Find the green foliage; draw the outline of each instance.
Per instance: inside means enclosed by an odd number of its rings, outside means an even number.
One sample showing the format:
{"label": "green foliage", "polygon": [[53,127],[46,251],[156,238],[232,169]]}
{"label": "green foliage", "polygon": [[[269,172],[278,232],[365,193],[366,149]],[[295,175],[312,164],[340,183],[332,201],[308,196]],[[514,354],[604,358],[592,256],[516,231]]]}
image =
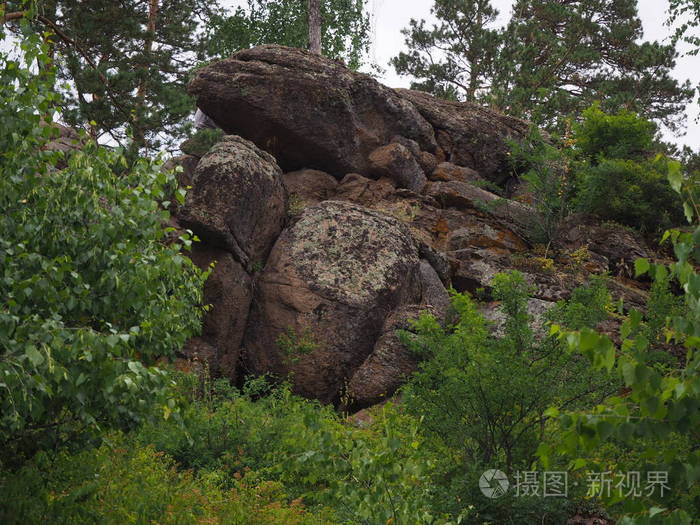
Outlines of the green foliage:
{"label": "green foliage", "polygon": [[631,112],[624,109],[615,114],[609,114],[600,109],[600,103],[596,103],[581,113],[582,121],[574,126],[576,149],[586,158],[594,162],[600,159],[642,159],[649,156],[652,151],[654,136],[657,127],[651,122]]}
{"label": "green foliage", "polygon": [[[309,36],[308,23],[308,2],[295,0],[248,0],[246,9],[239,6],[231,17],[221,13],[212,18],[211,34],[208,43],[208,53],[212,56],[225,58],[239,50],[263,44],[277,44],[307,49]],[[321,3],[322,54],[330,58],[344,60],[351,69],[358,69],[363,63],[369,50],[370,38],[370,25],[369,16],[366,10],[367,0],[329,0]]]}
{"label": "green foliage", "polygon": [[608,290],[603,277],[595,277],[585,286],[577,287],[572,293],[569,301],[559,301],[547,314],[548,320],[562,325],[572,330],[579,330],[585,328],[593,328],[609,317],[609,311],[611,304],[612,298]]}
{"label": "green foliage", "polygon": [[[417,422],[407,421],[394,409],[386,407],[374,417],[378,420],[368,429],[360,429],[345,423],[332,408],[298,398],[290,393],[288,384],[273,388],[267,386],[268,394],[260,397],[252,392],[234,392],[227,397],[220,397],[212,404],[194,403],[184,416],[187,435],[174,423],[147,425],[139,434],[139,441],[151,444],[173,456],[183,467],[209,471],[226,486],[238,480],[257,479],[283,483],[291,497],[300,497],[315,508],[332,508],[343,523],[385,523],[392,518],[396,524],[441,523],[431,510],[429,477],[431,461],[425,454],[415,429]],[[260,381],[251,389],[259,393]]]}
{"label": "green foliage", "polygon": [[530,237],[533,242],[547,244],[553,240],[556,232],[562,222],[572,212],[572,201],[574,189],[574,182],[570,167],[571,161],[567,156],[566,150],[561,150],[543,137],[540,131],[534,125],[530,130],[529,136],[522,141],[510,141],[512,165],[516,173],[524,172],[520,177],[527,185],[528,197],[532,200],[531,204],[538,213],[531,227]]}
{"label": "green foliage", "polygon": [[135,157],[139,148],[158,149],[183,136],[188,124],[184,120],[195,106],[185,89],[188,71],[196,64],[197,54],[201,52],[201,20],[206,19],[215,3],[205,0],[171,0],[158,2],[94,0],[87,3],[77,0],[42,0],[36,16],[29,16],[33,30],[42,35],[49,45],[48,54],[50,65],[57,67],[57,79],[63,82],[54,86],[63,93],[62,117],[71,126],[89,129],[91,138],[116,141],[123,146],[133,139],[131,155]]}
{"label": "green foliage", "polygon": [[224,133],[222,129],[212,129],[207,128],[199,130],[190,138],[181,144],[180,148],[185,154],[192,155],[199,157],[203,156],[220,140]]}
{"label": "green foliage", "polygon": [[470,298],[459,294],[453,295],[453,307],[459,318],[453,325],[444,328],[432,316],[424,316],[414,325],[416,335],[404,340],[424,361],[406,389],[406,407],[412,413],[423,419],[425,432],[432,438],[460,454],[462,461],[490,467],[503,464],[508,471],[531,464],[538,441],[542,439],[546,418],[544,412],[553,403],[564,405],[582,400],[598,386],[591,375],[584,373],[585,363],[567,355],[562,345],[551,339],[535,337],[527,310],[528,286],[519,272],[496,275],[493,284],[495,297],[502,302],[502,310],[505,315],[505,336],[500,339],[491,336],[485,321]]}
{"label": "green foliage", "polygon": [[[56,133],[50,122],[50,110],[59,99],[53,94],[51,70],[30,71],[33,61],[47,62],[46,47],[24,22],[28,37],[23,41],[25,65],[1,55],[2,79],[0,86],[0,148],[0,298],[0,461],[20,460],[22,455],[70,441],[77,445],[104,429],[134,425],[149,417],[168,416],[177,409],[167,373],[155,366],[158,359],[171,357],[199,328],[201,292],[204,276],[180,251],[192,241],[186,238],[167,245],[163,202],[174,186],[174,176],[160,171],[160,164],[139,160],[131,171],[124,171],[125,160],[118,152],[105,150],[88,141],[66,160],[60,152],[43,151],[44,144]],[[53,168],[60,160],[67,165],[64,170]]]}
{"label": "green foliage", "polygon": [[604,220],[610,220],[633,227],[645,233],[660,233],[663,229],[682,223],[683,219],[679,200],[669,184],[667,178],[670,160],[662,159],[640,162],[627,159],[604,159],[594,165],[586,167],[579,173],[579,192],[577,198],[577,205],[580,210],[592,213]]}
{"label": "green foliage", "polygon": [[108,444],[73,455],[62,453],[54,457],[42,453],[16,473],[0,474],[0,486],[4,495],[0,502],[0,521],[7,525],[23,525],[28,523],[75,524],[97,523],[118,525],[156,523],[166,525],[181,525],[195,523],[223,523],[233,525],[247,525],[255,523],[286,525],[312,525],[331,524],[320,514],[308,514],[299,500],[291,502],[280,483],[248,480],[236,482],[229,488],[222,487],[220,476],[215,473],[194,474],[177,470],[173,459],[149,446],[139,446],[122,436],[110,437]]}
{"label": "green foliage", "polygon": [[[700,453],[697,448],[700,419],[700,354],[697,350],[700,345],[700,277],[697,272],[699,227],[693,233],[667,232],[665,238],[672,237],[677,262],[669,265],[653,264],[644,259],[637,260],[635,266],[637,274],[647,273],[665,288],[669,278],[676,279],[684,291],[685,310],[675,310],[658,290],[654,294],[656,307],[675,315],[670,321],[666,339],[684,347],[687,353],[685,362],[674,367],[658,367],[648,327],[662,324],[652,316],[660,316],[662,312],[652,312],[646,328],[641,313],[633,310],[620,329],[621,346],[618,351],[607,336],[588,330],[560,333],[561,339],[567,342],[569,348],[590,358],[595,368],[605,368],[623,381],[626,389],[625,395],[612,396],[593,409],[585,412],[569,412],[560,416],[561,434],[555,447],[544,445],[539,450],[545,466],[553,457],[562,456],[570,460],[572,467],[579,468],[596,464],[599,449],[610,442],[623,449],[642,451],[625,464],[626,470],[666,473],[668,490],[663,494],[659,491],[636,498],[607,497],[608,503],[627,515],[619,523],[652,525],[666,523],[689,524],[696,518],[700,491],[697,482],[700,477]],[[676,187],[681,195],[685,185],[693,183],[681,181]],[[689,210],[689,218],[698,222],[692,206]]]}
{"label": "green foliage", "polygon": [[677,54],[674,45],[643,41],[642,25],[638,16],[636,0],[565,1],[561,0],[517,0],[513,5],[509,22],[504,28],[493,27],[495,11],[488,0],[435,0],[432,11],[439,23],[431,29],[426,28],[424,21],[411,21],[411,27],[406,30],[408,53],[402,53],[392,61],[399,74],[412,74],[421,80],[415,87],[453,98],[484,101],[510,115],[525,117],[539,125],[562,131],[568,117],[576,115],[596,100],[601,100],[605,110],[626,107],[651,119],[658,119],[674,130],[684,120],[685,105],[694,97],[689,82],[681,83],[671,76]]}

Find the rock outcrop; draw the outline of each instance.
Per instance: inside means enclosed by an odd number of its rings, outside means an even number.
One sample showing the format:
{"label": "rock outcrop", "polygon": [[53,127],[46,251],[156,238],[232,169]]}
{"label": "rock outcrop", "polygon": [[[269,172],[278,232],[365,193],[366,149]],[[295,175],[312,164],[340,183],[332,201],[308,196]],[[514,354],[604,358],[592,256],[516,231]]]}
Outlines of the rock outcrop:
{"label": "rock outcrop", "polygon": [[355,410],[383,401],[394,394],[418,364],[399,332],[410,332],[413,321],[426,311],[449,323],[449,287],[486,298],[485,315],[494,321],[495,334],[502,330],[503,315],[497,303],[488,301],[492,279],[496,273],[518,269],[534,291],[529,312],[536,318],[595,273],[612,272],[611,293],[633,307],[645,304],[646,291],[629,277],[634,257],[653,255],[640,236],[615,225],[603,225],[591,217],[574,216],[563,224],[552,246],[535,246],[531,235],[538,211],[507,197],[517,185],[509,159],[510,141],[524,136],[529,124],[472,104],[443,101],[421,92],[387,89],[368,76],[353,72],[338,63],[304,51],[267,45],[240,52],[200,69],[189,87],[199,106],[228,133],[204,157],[182,156],[172,162],[182,166],[181,182],[192,187],[183,206],[172,206],[177,228],[190,227],[203,241],[190,256],[201,268],[218,261],[205,289],[205,302],[213,307],[205,318],[203,334],[189,342],[185,352],[208,360],[214,372],[239,381],[247,374],[271,374],[291,381],[297,393]]}
{"label": "rock outcrop", "polygon": [[497,112],[472,103],[451,101],[438,98],[426,93],[398,88],[397,93],[413,104],[434,129],[438,145],[445,160],[454,164],[474,169],[484,178],[495,183],[502,183],[511,176],[512,169],[509,156],[510,148],[508,141],[522,139],[528,132],[528,123],[517,118],[509,117]]}
{"label": "rock outcrop", "polygon": [[196,97],[198,106],[227,132],[244,136],[274,155],[285,172],[311,167],[328,172],[339,178],[353,172],[368,175],[370,170],[368,155],[377,148],[388,144],[395,135],[415,140],[424,151],[433,151],[436,146],[433,129],[410,102],[367,75],[355,73],[340,64],[303,50],[276,46],[263,46],[235,53],[231,58],[215,62],[198,70],[188,89]]}

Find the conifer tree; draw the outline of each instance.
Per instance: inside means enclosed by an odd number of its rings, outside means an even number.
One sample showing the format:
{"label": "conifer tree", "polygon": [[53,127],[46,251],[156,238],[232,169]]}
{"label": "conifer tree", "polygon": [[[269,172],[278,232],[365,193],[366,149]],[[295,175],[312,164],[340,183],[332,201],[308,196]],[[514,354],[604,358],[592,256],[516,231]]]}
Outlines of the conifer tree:
{"label": "conifer tree", "polygon": [[561,126],[566,117],[577,114],[598,99],[603,110],[614,111],[626,109],[658,121],[675,130],[684,118],[684,107],[693,96],[689,83],[681,83],[670,75],[677,56],[676,47],[642,40],[643,32],[637,9],[637,0],[516,0],[510,21],[504,29],[493,28],[496,13],[487,0],[435,0],[433,11],[440,23],[428,30],[423,21],[413,21],[406,31],[408,50],[392,60],[397,72],[418,77],[414,87],[452,98],[484,101],[512,115],[525,117],[553,129]]}
{"label": "conifer tree", "polygon": [[200,24],[209,17],[216,3],[204,0],[92,0],[85,2],[78,0],[42,0],[40,4],[40,16],[35,19],[38,31],[52,31],[53,54],[58,71],[58,79],[69,86],[64,92],[63,118],[72,126],[83,127],[90,122],[89,131],[95,139],[110,138],[124,146],[132,136],[131,151],[143,148],[155,149],[173,142],[183,131],[183,119],[193,110],[194,104],[185,91],[187,75],[202,54],[203,44]]}
{"label": "conifer tree", "polygon": [[684,117],[684,110],[692,95],[689,83],[680,83],[670,75],[677,56],[676,47],[655,42],[643,41],[643,31],[637,8],[637,0],[517,0],[513,8],[512,18],[504,33],[503,44],[497,63],[490,100],[498,107],[512,114],[530,118],[539,123],[553,126],[561,122],[561,116],[577,114],[598,99],[604,111],[629,110],[658,121],[675,131]]}
{"label": "conifer tree", "polygon": [[500,34],[490,26],[498,15],[498,11],[492,7],[489,0],[436,0],[431,11],[440,23],[427,28],[424,20],[411,19],[409,28],[403,30],[409,51],[401,53],[390,61],[399,74],[410,75],[420,80],[413,83],[413,88],[428,91],[447,98],[474,100],[489,86],[495,57],[499,46]]}

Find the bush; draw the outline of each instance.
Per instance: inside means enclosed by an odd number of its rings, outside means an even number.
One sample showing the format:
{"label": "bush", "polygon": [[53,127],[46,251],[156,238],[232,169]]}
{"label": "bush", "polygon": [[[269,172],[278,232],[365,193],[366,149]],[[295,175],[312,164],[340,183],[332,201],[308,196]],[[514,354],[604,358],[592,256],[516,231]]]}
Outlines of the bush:
{"label": "bush", "polygon": [[466,295],[454,294],[452,304],[460,319],[444,329],[433,316],[423,316],[415,325],[416,336],[404,337],[406,342],[424,361],[406,388],[406,406],[411,413],[423,418],[424,428],[432,438],[441,442],[448,448],[459,452],[465,462],[494,467],[501,465],[508,471],[531,464],[538,444],[543,438],[546,409],[553,404],[565,405],[575,402],[582,402],[599,387],[591,374],[585,373],[585,361],[571,358],[559,343],[547,337],[537,339],[530,326],[532,320],[527,312],[528,286],[519,272],[496,275],[493,284],[495,297],[501,302],[506,317],[504,338],[496,339],[491,336],[484,318],[479,314],[475,303]]}
{"label": "bush", "polygon": [[96,524],[113,525],[157,523],[164,525],[182,525],[194,523],[224,523],[232,525],[266,524],[275,525],[312,525],[330,524],[324,510],[310,515],[299,501],[291,501],[281,484],[267,481],[253,482],[252,478],[235,482],[232,488],[222,488],[220,482],[223,475],[215,472],[198,475],[189,471],[179,471],[171,458],[149,446],[137,446],[123,436],[112,436],[109,443],[74,455],[63,452],[54,458],[42,453],[16,473],[0,475],[0,488],[4,496],[0,501],[0,522],[6,525],[23,525],[27,523],[47,523],[59,525],[75,525]]}
{"label": "bush", "polygon": [[601,159],[634,159],[638,160],[646,158],[652,153],[656,128],[655,124],[631,112],[623,110],[614,115],[607,114],[600,109],[600,105],[596,103],[582,113],[583,120],[574,127],[574,132],[576,148],[583,156],[594,163]]}
{"label": "bush", "polygon": [[[60,152],[43,151],[46,143],[56,133],[50,119],[56,99],[52,92],[53,75],[49,72],[32,73],[35,59],[49,63],[46,48],[30,31],[22,44],[27,62],[25,66],[1,53],[0,112],[0,281],[0,461],[17,461],[39,449],[56,447],[68,441],[77,446],[107,428],[133,426],[152,416],[166,417],[177,408],[167,373],[155,366],[158,359],[171,357],[200,326],[203,275],[180,251],[191,242],[187,237],[168,245],[164,225],[169,217],[161,204],[175,183],[172,175],[160,172],[160,164],[139,160],[131,170],[124,172],[125,160],[119,153],[88,143],[66,160]],[[68,167],[56,169],[59,160]]]}
{"label": "bush", "polygon": [[647,233],[658,233],[664,229],[683,222],[682,208],[678,197],[667,181],[668,163],[665,159],[650,161],[638,161],[626,159],[601,159],[599,163],[584,169],[579,175],[578,207],[583,211],[594,214],[604,220],[615,221]]}

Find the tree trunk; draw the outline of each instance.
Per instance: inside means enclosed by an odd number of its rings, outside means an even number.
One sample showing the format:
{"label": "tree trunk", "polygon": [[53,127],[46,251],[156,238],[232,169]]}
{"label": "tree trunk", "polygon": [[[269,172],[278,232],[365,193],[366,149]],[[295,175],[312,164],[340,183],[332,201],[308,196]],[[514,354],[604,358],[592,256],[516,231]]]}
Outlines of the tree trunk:
{"label": "tree trunk", "polygon": [[308,0],[309,14],[309,50],[316,54],[321,54],[321,25],[320,0]]}
{"label": "tree trunk", "polygon": [[142,68],[142,77],[138,86],[136,98],[137,100],[134,118],[134,141],[138,147],[145,146],[145,130],[142,122],[143,114],[145,107],[147,87],[148,64],[146,63],[150,58],[153,49],[159,5],[159,0],[149,0],[149,8],[146,35],[144,45],[144,64]]}

